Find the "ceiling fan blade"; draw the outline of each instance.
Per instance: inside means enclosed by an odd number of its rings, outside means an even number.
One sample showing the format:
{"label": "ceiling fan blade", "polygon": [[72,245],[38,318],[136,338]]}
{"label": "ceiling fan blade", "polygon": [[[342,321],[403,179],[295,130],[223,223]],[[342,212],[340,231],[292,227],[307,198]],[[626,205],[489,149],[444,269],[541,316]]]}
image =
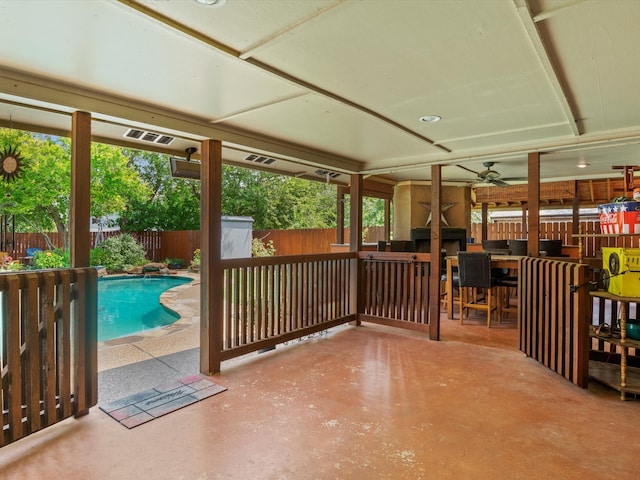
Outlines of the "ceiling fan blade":
{"label": "ceiling fan blade", "polygon": [[497,186],[503,187],[510,186],[510,184],[496,177],[494,178],[489,178],[487,179],[487,183],[490,183]]}
{"label": "ceiling fan blade", "polygon": [[462,165],[457,164],[456,166],[460,168],[476,175],[477,176],[479,176],[479,173],[466,167]]}

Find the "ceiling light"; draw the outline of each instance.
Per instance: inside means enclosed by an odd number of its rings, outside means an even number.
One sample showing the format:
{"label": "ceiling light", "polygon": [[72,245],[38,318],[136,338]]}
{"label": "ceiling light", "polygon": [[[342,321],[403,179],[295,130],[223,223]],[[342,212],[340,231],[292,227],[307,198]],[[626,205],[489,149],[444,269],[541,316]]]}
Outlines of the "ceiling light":
{"label": "ceiling light", "polygon": [[588,164],[590,163],[587,163],[583,161],[582,161],[576,165],[579,168],[585,168],[590,165]]}
{"label": "ceiling light", "polygon": [[437,115],[427,115],[420,117],[420,119],[419,120],[424,123],[433,123],[437,122],[441,120],[441,117]]}
{"label": "ceiling light", "polygon": [[226,4],[226,0],[194,0],[197,2],[204,5],[215,7],[220,7]]}

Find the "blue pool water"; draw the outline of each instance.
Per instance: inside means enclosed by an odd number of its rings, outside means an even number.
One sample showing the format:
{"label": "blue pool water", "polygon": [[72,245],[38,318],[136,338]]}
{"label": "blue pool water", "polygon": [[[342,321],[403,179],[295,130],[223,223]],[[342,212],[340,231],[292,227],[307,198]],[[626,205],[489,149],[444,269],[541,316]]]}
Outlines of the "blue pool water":
{"label": "blue pool water", "polygon": [[176,321],[179,317],[176,313],[162,306],[158,301],[161,293],[171,288],[191,282],[191,279],[184,277],[114,277],[112,278],[103,278],[98,281],[98,341],[104,341],[141,332],[168,325]]}

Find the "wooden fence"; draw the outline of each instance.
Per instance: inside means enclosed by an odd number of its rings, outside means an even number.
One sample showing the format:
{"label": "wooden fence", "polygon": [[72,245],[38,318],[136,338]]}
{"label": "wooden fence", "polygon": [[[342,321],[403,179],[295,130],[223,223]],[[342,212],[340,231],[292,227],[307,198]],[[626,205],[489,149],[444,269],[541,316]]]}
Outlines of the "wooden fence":
{"label": "wooden fence", "polygon": [[581,387],[587,388],[589,368],[589,343],[590,299],[588,286],[591,274],[590,266],[583,264],[530,257],[521,259],[519,270],[520,293],[518,298],[520,317],[520,349],[526,354]]}
{"label": "wooden fence", "polygon": [[[272,241],[276,251],[276,256],[314,254],[331,252],[331,245],[336,242],[336,228],[326,229],[270,230],[258,230],[253,232],[253,238],[259,238],[266,242]],[[181,258],[188,266],[193,256],[193,252],[200,247],[200,231],[152,231],[131,233],[145,249],[148,259],[154,261],[162,261],[169,258]],[[8,239],[13,243],[13,249],[9,248],[9,254],[15,259],[26,257],[26,248],[50,249],[43,233],[16,233]],[[365,241],[373,243],[384,239],[384,227],[367,227]],[[60,248],[64,245],[61,234],[54,232],[46,234],[55,248]],[[104,238],[115,235],[121,232],[102,232],[99,237]],[[91,232],[91,245],[96,245],[97,233]],[[349,232],[347,228],[344,235],[348,238]]]}
{"label": "wooden fence", "polygon": [[[337,239],[337,233],[335,228],[328,228],[326,229],[307,229],[285,230],[257,230],[253,232],[253,237],[258,238],[266,242],[272,241],[278,256],[285,255],[298,255],[324,253],[331,253],[331,245],[336,243]],[[380,226],[372,226],[365,229],[364,243],[376,243],[380,240],[384,240],[384,227]],[[348,242],[349,234],[349,229],[345,229],[345,238]]]}
{"label": "wooden fence", "polygon": [[2,431],[0,446],[8,444],[71,416],[84,416],[97,402],[97,271],[93,268],[52,270],[33,272],[5,273],[0,276],[0,331],[1,337],[0,352]]}
{"label": "wooden fence", "polygon": [[[583,248],[583,257],[598,257],[602,247],[640,247],[640,237],[597,237],[601,232],[599,221],[594,219],[580,221],[581,237],[573,237],[573,222],[569,220],[544,221],[540,223],[540,238],[555,239],[561,239],[564,245],[576,245],[581,241]],[[487,225],[487,239],[511,239],[528,238],[523,229],[523,225],[521,221],[498,221]],[[477,239],[481,239],[481,224],[471,224],[471,236]]]}

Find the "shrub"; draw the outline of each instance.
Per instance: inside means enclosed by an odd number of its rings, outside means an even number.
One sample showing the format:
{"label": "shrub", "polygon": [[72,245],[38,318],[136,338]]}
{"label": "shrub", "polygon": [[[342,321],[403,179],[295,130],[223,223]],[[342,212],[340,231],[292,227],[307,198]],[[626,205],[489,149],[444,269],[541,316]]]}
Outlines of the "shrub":
{"label": "shrub", "polygon": [[252,241],[252,257],[263,257],[274,256],[276,250],[273,244],[272,240],[265,242],[258,238],[254,238]]}
{"label": "shrub", "polygon": [[59,250],[42,250],[36,252],[33,257],[33,265],[38,269],[50,269],[63,268],[65,267],[63,251]]}
{"label": "shrub", "polygon": [[2,259],[0,265],[0,271],[17,271],[22,269],[23,265],[18,261],[14,260],[11,256],[5,255]]}
{"label": "shrub", "polygon": [[185,263],[183,259],[181,258],[166,258],[164,261],[165,264],[170,265],[176,265],[180,267],[181,268],[183,267]]}
{"label": "shrub", "polygon": [[190,265],[190,268],[195,271],[196,271],[200,268],[201,260],[201,250],[199,249],[195,249],[193,255]]}
{"label": "shrub", "polygon": [[138,244],[134,238],[128,233],[118,235],[107,238],[96,247],[97,252],[94,252],[94,260],[102,260],[98,265],[104,265],[107,270],[116,272],[129,270],[132,267],[146,263],[146,253],[142,245]]}

